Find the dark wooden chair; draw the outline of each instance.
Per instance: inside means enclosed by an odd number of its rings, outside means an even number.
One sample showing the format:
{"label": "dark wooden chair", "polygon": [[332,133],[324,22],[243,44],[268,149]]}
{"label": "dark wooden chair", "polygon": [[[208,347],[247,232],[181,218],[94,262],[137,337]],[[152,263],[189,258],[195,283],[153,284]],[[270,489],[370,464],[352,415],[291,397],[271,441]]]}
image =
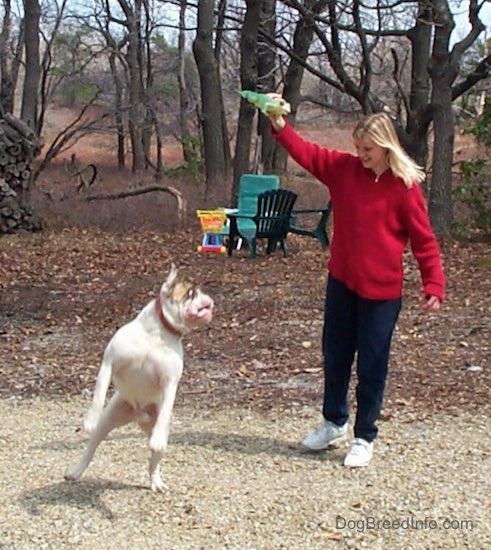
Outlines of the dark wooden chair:
{"label": "dark wooden chair", "polygon": [[227,253],[231,257],[237,238],[245,239],[249,247],[251,259],[256,257],[257,239],[267,239],[266,253],[269,254],[275,251],[279,244],[285,257],[289,251],[286,241],[292,210],[297,197],[295,193],[282,189],[262,192],[258,197],[256,213],[252,215],[244,215],[239,212],[228,214],[230,221],[229,235],[227,247]]}
{"label": "dark wooden chair", "polygon": [[[330,201],[325,209],[303,209],[293,210],[290,218],[288,231],[295,234],[312,237],[318,239],[323,249],[327,249],[329,245],[329,240],[326,228],[328,223],[331,212],[331,203]],[[310,228],[305,225],[301,225],[299,220],[304,218],[305,214],[310,218],[317,218]]]}

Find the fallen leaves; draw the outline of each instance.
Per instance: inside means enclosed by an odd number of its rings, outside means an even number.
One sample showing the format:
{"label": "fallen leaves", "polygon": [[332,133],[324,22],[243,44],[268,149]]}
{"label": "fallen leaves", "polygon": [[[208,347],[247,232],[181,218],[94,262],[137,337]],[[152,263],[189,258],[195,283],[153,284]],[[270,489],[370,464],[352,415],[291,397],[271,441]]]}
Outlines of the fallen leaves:
{"label": "fallen leaves", "polygon": [[[216,316],[210,327],[186,339],[185,371],[180,388],[181,399],[203,400],[208,407],[246,403],[258,407],[286,407],[292,402],[320,407],[323,389],[321,342],[326,275],[324,254],[314,240],[293,236],[287,259],[279,253],[250,260],[246,251],[235,252],[233,257],[198,255],[195,250],[200,237],[199,230],[159,234],[150,231],[124,234],[75,229],[31,235],[2,237],[0,272],[0,388],[1,394],[73,394],[92,390],[101,354],[111,334],[131,318],[157,293],[171,261],[213,295],[216,303]],[[421,311],[419,274],[413,261],[406,259],[405,304],[394,336],[384,415],[399,407],[412,411],[487,407],[489,391],[489,322],[488,271],[477,260],[485,254],[485,244],[475,243],[464,246],[449,245],[444,253],[448,285],[447,300],[439,314],[426,315]]]}

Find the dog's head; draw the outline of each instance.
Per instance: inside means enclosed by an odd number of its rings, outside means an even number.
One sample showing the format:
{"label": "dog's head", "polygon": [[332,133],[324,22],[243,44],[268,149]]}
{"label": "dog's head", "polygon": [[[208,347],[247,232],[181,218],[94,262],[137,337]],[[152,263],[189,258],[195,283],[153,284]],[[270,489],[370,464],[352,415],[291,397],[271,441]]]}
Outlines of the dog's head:
{"label": "dog's head", "polygon": [[160,304],[164,316],[176,330],[184,334],[208,324],[212,320],[214,305],[212,298],[206,294],[197,286],[188,281],[178,278],[178,271],[173,263],[166,281],[163,284],[160,291]]}

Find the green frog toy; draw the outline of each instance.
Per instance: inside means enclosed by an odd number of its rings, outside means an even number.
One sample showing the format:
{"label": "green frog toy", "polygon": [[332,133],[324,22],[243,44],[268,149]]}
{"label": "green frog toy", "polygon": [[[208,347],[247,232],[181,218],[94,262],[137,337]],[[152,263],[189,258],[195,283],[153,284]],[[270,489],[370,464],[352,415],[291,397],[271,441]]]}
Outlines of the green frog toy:
{"label": "green frog toy", "polygon": [[247,90],[239,91],[240,96],[252,104],[261,111],[264,115],[272,114],[277,116],[284,115],[288,115],[291,111],[290,104],[282,98],[277,99],[273,98],[266,94]]}

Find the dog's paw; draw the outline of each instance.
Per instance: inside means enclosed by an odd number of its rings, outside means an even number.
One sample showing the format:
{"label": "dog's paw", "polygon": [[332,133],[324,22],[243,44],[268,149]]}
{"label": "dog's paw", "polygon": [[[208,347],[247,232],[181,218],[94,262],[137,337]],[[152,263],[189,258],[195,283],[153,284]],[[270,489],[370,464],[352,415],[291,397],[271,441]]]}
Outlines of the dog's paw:
{"label": "dog's paw", "polygon": [[161,478],[160,473],[156,474],[154,474],[151,478],[151,490],[154,492],[165,492],[168,488]]}
{"label": "dog's paw", "polygon": [[80,478],[80,474],[78,474],[78,472],[74,470],[73,470],[66,472],[64,475],[64,479],[67,481],[76,481]]}
{"label": "dog's paw", "polygon": [[167,443],[168,443],[166,434],[158,433],[154,433],[151,437],[149,443],[149,447],[152,452],[164,453],[167,448]]}

